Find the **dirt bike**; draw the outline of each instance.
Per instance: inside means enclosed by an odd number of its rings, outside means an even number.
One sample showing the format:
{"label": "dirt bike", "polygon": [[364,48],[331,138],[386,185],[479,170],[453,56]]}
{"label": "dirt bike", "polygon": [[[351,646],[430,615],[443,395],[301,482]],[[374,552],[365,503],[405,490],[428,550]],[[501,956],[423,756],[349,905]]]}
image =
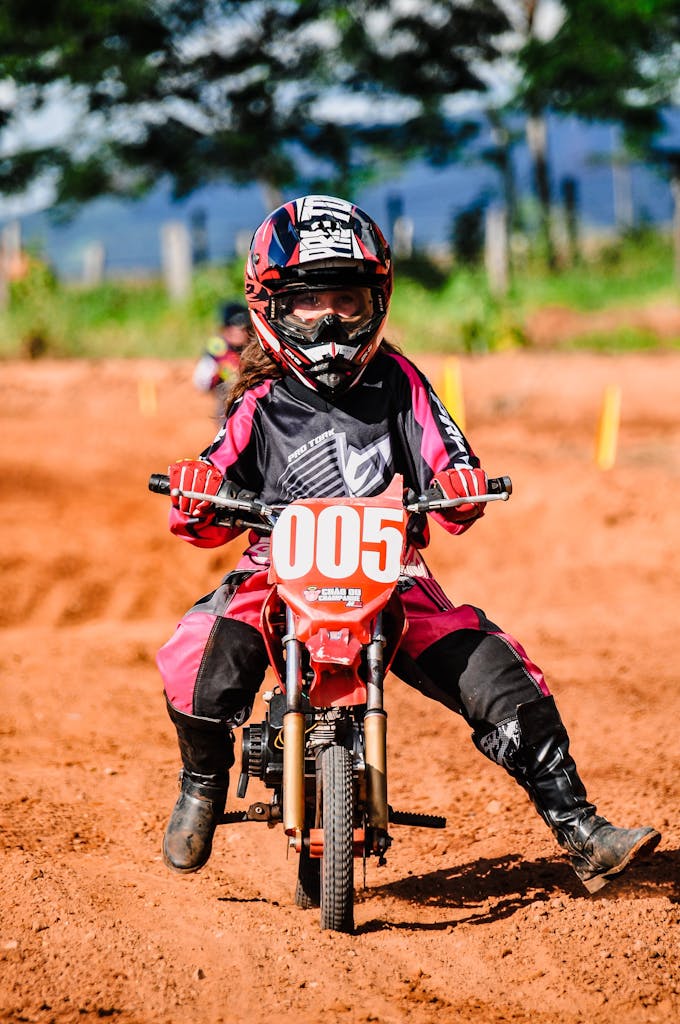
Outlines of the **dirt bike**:
{"label": "dirt bike", "polygon": [[[421,495],[404,492],[402,476],[395,476],[386,491],[374,497],[311,498],[271,507],[252,496],[224,497],[183,490],[183,496],[209,500],[218,510],[218,518],[270,535],[270,590],[261,614],[261,631],[278,685],[263,697],[268,706],[264,721],[243,728],[241,766],[237,796],[244,799],[250,777],[259,778],[273,793],[270,803],[256,802],[246,810],[225,813],[221,823],[263,821],[272,827],[281,822],[290,847],[299,857],[295,902],[302,908],[320,907],[321,928],[350,933],[354,927],[354,859],[362,858],[365,874],[367,858],[375,856],[382,865],[391,842],[389,824],[441,828],[447,823],[442,816],[395,811],[388,802],[387,771],[387,716],[383,706],[383,683],[408,625],[397,586],[414,568],[404,564],[408,514],[422,514],[468,503],[470,498],[446,499],[437,487]],[[508,499],[513,487],[508,476],[488,480],[488,493],[471,499],[478,502]],[[168,476],[153,473],[148,488],[159,493],[170,494]]]}

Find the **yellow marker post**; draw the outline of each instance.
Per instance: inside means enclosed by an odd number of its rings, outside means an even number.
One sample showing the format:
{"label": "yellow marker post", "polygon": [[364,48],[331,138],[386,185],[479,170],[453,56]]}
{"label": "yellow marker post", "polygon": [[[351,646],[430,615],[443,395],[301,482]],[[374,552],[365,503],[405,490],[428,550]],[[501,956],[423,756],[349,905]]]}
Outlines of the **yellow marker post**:
{"label": "yellow marker post", "polygon": [[138,382],[138,395],[139,409],[142,416],[147,417],[152,417],[156,415],[158,406],[156,384],[154,380],[146,378],[140,378]]}
{"label": "yellow marker post", "polygon": [[612,469],[616,461],[621,404],[621,389],[619,385],[610,384],[604,390],[597,438],[596,455],[596,465],[602,470]]}
{"label": "yellow marker post", "polygon": [[455,358],[451,358],[446,361],[444,372],[444,403],[449,413],[461,429],[465,431],[465,412],[461,370],[459,360]]}

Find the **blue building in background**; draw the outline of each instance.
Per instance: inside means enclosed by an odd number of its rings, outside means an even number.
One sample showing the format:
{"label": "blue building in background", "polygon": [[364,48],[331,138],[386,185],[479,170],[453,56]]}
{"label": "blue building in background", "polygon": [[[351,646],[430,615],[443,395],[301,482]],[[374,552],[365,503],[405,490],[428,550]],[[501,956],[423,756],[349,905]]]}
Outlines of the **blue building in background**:
{"label": "blue building in background", "polygon": [[[85,250],[93,241],[104,245],[107,274],[154,273],[160,271],[160,227],[166,220],[177,220],[200,227],[204,256],[217,263],[232,257],[268,212],[260,188],[255,184],[241,189],[227,183],[204,187],[182,201],[172,202],[169,186],[162,184],[140,201],[101,199],[88,204],[69,224],[54,224],[47,213],[33,214],[22,219],[23,243],[44,255],[61,277],[81,277]],[[670,222],[674,210],[670,185],[661,168],[636,163],[622,164],[617,158],[622,146],[617,128],[609,124],[586,123],[575,118],[551,117],[548,123],[549,159],[555,205],[559,205],[562,182],[570,177],[577,187],[581,228],[584,232],[626,227],[645,222],[659,224]],[[447,168],[433,168],[419,161],[406,165],[400,175],[365,188],[353,198],[387,228],[398,211],[413,222],[415,247],[422,249],[449,245],[454,217],[477,202],[484,205],[504,201],[500,174],[479,155],[490,141],[488,131],[483,129],[473,151]],[[529,154],[523,140],[513,146],[513,167],[519,202],[529,202],[532,192]],[[667,116],[668,135],[680,134],[680,111],[673,111]]]}

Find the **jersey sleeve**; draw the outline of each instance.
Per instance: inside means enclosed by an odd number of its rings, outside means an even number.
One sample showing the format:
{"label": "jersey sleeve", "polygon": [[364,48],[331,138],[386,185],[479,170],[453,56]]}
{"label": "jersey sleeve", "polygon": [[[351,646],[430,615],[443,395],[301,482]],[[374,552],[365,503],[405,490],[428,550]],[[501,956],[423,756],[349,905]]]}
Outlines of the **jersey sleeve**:
{"label": "jersey sleeve", "polygon": [[193,383],[197,390],[204,392],[209,392],[219,381],[219,377],[217,364],[214,358],[205,352],[200,358],[195,366],[193,374]]}
{"label": "jersey sleeve", "polygon": [[241,488],[260,494],[263,488],[265,468],[264,445],[260,425],[259,406],[271,390],[272,380],[266,380],[261,384],[247,391],[230,410],[223,426],[210,446],[203,451],[200,457],[210,462],[228,479]]}
{"label": "jersey sleeve", "polygon": [[243,532],[243,528],[232,528],[206,523],[200,520],[191,519],[172,506],[169,516],[169,527],[172,534],[198,547],[205,548],[210,548],[223,545],[234,539]]}
{"label": "jersey sleeve", "polygon": [[[210,446],[201,453],[200,458],[214,465],[222,475],[240,488],[260,495],[263,485],[262,448],[260,443],[258,427],[258,403],[269,391],[272,381],[267,381],[257,387],[250,390],[232,407],[225,423]],[[173,508],[170,514],[170,532],[198,547],[215,547],[227,543],[243,532],[241,528],[236,529],[207,523],[189,518]]]}

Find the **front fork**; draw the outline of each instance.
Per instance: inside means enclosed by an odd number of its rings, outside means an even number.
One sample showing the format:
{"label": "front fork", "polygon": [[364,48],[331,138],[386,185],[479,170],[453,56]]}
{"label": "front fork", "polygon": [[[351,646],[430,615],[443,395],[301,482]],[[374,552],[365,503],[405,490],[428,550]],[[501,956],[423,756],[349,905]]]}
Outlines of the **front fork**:
{"label": "front fork", "polygon": [[364,725],[368,823],[376,851],[382,854],[388,845],[388,837],[387,752],[387,717],[384,707],[384,666],[383,655],[385,640],[382,630],[382,612],[376,616],[372,638],[367,650],[367,707],[364,719]]}
{"label": "front fork", "polygon": [[286,709],[283,719],[283,826],[290,843],[297,851],[301,852],[305,812],[304,783],[305,716],[302,707],[301,645],[296,636],[294,615],[290,608],[286,607],[286,632],[283,638],[283,645],[286,655]]}
{"label": "front fork", "polygon": [[[300,642],[296,639],[294,613],[286,607],[286,633],[282,641],[286,654],[286,709],[283,720],[283,828],[291,844],[299,853],[302,848],[305,812],[304,781],[305,735],[305,717],[302,707],[302,683]],[[367,823],[372,836],[375,851],[382,854],[388,845],[387,756],[386,746],[387,718],[383,705],[383,688],[384,674],[383,651],[385,639],[382,633],[382,613],[375,620],[373,634],[367,649],[367,706],[364,723],[367,805]]]}

